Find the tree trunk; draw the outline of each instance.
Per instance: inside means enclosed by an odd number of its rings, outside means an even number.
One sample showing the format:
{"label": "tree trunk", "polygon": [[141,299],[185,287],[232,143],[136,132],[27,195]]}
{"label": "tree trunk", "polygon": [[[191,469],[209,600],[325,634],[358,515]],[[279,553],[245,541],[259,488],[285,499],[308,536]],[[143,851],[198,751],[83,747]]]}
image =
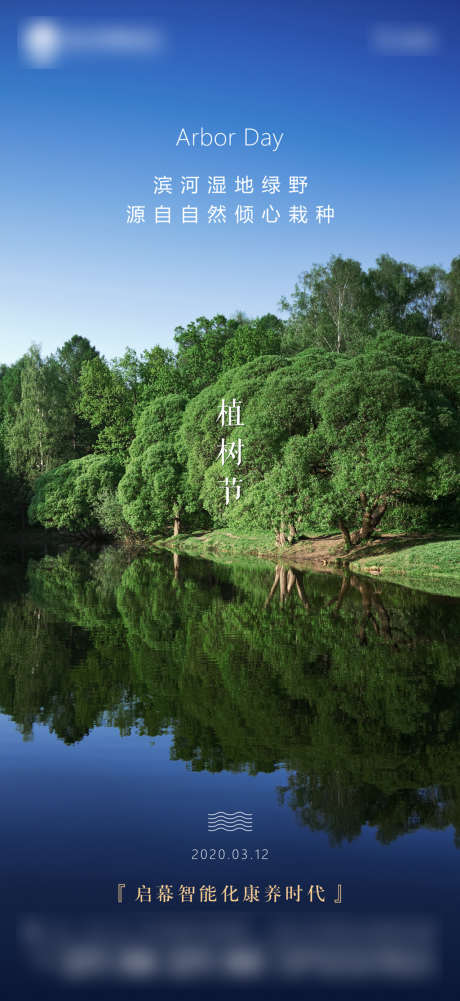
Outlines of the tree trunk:
{"label": "tree trunk", "polygon": [[280,590],[280,607],[284,604],[286,598],[287,580],[287,571],[285,567],[281,567],[280,572],[279,582]]}
{"label": "tree trunk", "polygon": [[303,585],[301,581],[296,574],[296,588],[298,596],[304,607],[308,610],[310,609],[309,603],[304,591]]}
{"label": "tree trunk", "polygon": [[374,525],[373,524],[372,511],[368,509],[364,511],[362,523],[359,533],[360,541],[368,539],[372,533]]}
{"label": "tree trunk", "polygon": [[369,582],[362,579],[359,579],[357,586],[361,594],[362,602],[362,613],[361,622],[358,631],[358,636],[360,641],[360,645],[367,645],[367,640],[366,629],[368,621],[372,616],[372,590]]}
{"label": "tree trunk", "polygon": [[173,554],[173,559],[174,577],[177,581],[179,578],[180,562],[180,558],[179,553],[175,552]]}
{"label": "tree trunk", "polygon": [[350,578],[344,574],[341,585],[339,593],[336,600],[335,597],[328,602],[328,606],[334,605],[334,610],[333,614],[336,614],[340,609],[343,602],[345,596],[348,592],[350,587]]}
{"label": "tree trunk", "polygon": [[349,530],[347,526],[344,522],[343,519],[339,518],[338,523],[341,532],[345,543],[349,548],[352,544]]}
{"label": "tree trunk", "polygon": [[274,581],[272,587],[266,600],[264,607],[267,607],[274,593],[279,582],[281,567],[277,565]]}
{"label": "tree trunk", "polygon": [[[350,535],[349,532],[350,545],[353,547],[370,538],[373,532],[383,517],[387,509],[387,501],[383,501],[374,505],[371,509],[367,504],[363,511],[363,515],[361,527]],[[365,495],[361,494],[361,500],[365,499]],[[339,523],[343,534],[344,534],[340,521]]]}
{"label": "tree trunk", "polygon": [[293,523],[289,523],[289,532],[288,537],[289,539],[289,543],[292,544],[296,536],[296,531]]}
{"label": "tree trunk", "polygon": [[276,534],[276,543],[278,546],[282,546],[286,545],[286,537],[284,529],[284,521],[282,521],[279,530]]}
{"label": "tree trunk", "polygon": [[364,513],[363,520],[359,533],[360,541],[364,541],[368,539],[381,520],[387,509],[387,502],[385,501],[377,504],[370,510],[367,508]]}
{"label": "tree trunk", "polygon": [[174,526],[173,535],[176,536],[180,533],[180,518],[176,515],[174,518]]}

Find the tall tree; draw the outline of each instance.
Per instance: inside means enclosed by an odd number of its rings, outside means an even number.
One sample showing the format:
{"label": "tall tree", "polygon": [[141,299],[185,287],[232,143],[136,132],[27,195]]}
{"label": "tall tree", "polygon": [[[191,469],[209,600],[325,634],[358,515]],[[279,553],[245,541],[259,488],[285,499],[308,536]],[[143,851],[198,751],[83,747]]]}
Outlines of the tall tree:
{"label": "tall tree", "polygon": [[227,369],[242,365],[262,355],[273,355],[281,353],[281,341],[284,324],[275,314],[268,314],[251,320],[241,320],[231,337],[227,341],[222,352],[222,369]]}
{"label": "tall tree", "polygon": [[450,268],[445,277],[444,287],[440,305],[441,323],[442,336],[450,343],[460,349],[460,257],[457,257],[452,260]]}
{"label": "tall tree", "polygon": [[291,353],[313,346],[340,353],[347,351],[355,352],[362,349],[369,329],[370,293],[368,280],[359,263],[352,259],[344,259],[340,256],[332,256],[326,265],[313,265],[310,270],[301,274],[290,300],[282,297],[281,306],[288,314],[286,335],[283,339],[283,349]]}
{"label": "tall tree", "polygon": [[182,517],[187,505],[184,465],[178,459],[175,444],[175,436],[180,425],[187,400],[181,395],[168,395],[157,399],[143,410],[136,427],[136,435],[131,445],[125,474],[119,484],[118,493],[124,518],[134,530],[150,534],[170,529],[177,535],[180,530]]}
{"label": "tall tree", "polygon": [[52,469],[37,478],[28,512],[31,523],[39,523],[45,527],[74,532],[99,532],[106,528],[101,517],[101,509],[105,511],[107,495],[114,497],[116,488],[124,467],[116,456],[108,455],[87,455],[78,459],[74,459],[62,464],[57,468]]}
{"label": "tall tree", "polygon": [[84,362],[97,358],[99,354],[95,347],[91,345],[88,339],[79,335],[73,335],[56,353],[55,358],[61,370],[64,383],[65,408],[67,413],[70,438],[70,446],[73,457],[79,457],[91,451],[94,446],[97,435],[89,422],[81,417],[78,412],[78,405],[80,394],[80,377]]}
{"label": "tall tree", "polygon": [[205,387],[213,383],[222,370],[224,350],[227,343],[241,323],[238,319],[227,320],[225,316],[219,314],[210,319],[201,317],[184,327],[180,326],[175,329],[174,339],[177,345],[177,364],[184,388],[190,396],[195,396]]}
{"label": "tall tree", "polygon": [[[418,500],[428,505],[441,500],[454,499],[460,489],[460,413],[452,398],[448,372],[443,380],[438,368],[450,365],[443,346],[429,341],[430,357],[428,368],[435,374],[422,380],[415,376],[413,359],[419,352],[426,360],[425,339],[382,334],[377,339],[373,350],[342,363],[331,372],[320,376],[312,395],[312,402],[320,420],[309,436],[316,469],[314,476],[323,489],[318,493],[312,505],[312,517],[319,520],[326,510],[331,523],[338,524],[347,543],[354,545],[369,538],[389,508]],[[398,352],[398,340],[406,343],[412,357],[407,364]],[[457,380],[457,400],[460,395],[460,385]]]}
{"label": "tall tree", "polygon": [[373,328],[378,332],[390,329],[411,335],[429,336],[436,338],[440,337],[439,316],[439,303],[443,287],[444,273],[441,268],[434,266],[418,269],[413,265],[394,259],[387,253],[377,258],[376,267],[369,270],[368,277],[374,298]]}
{"label": "tall tree", "polygon": [[184,392],[183,380],[180,374],[176,357],[173,351],[157,345],[144,351],[142,355],[142,376],[143,380],[142,395],[142,405],[152,402],[157,397]]}
{"label": "tall tree", "polygon": [[42,360],[38,346],[32,346],[25,358],[21,373],[21,397],[13,418],[9,424],[6,434],[6,447],[12,470],[23,478],[27,484],[32,485],[37,476],[47,471],[69,457],[69,413],[66,407],[65,392],[65,384],[57,361],[53,358]]}
{"label": "tall tree", "polygon": [[136,359],[126,354],[122,360],[111,364],[99,356],[83,362],[80,377],[80,397],[78,405],[78,413],[98,433],[96,447],[98,452],[125,457],[134,433],[134,414],[139,392],[139,371]]}

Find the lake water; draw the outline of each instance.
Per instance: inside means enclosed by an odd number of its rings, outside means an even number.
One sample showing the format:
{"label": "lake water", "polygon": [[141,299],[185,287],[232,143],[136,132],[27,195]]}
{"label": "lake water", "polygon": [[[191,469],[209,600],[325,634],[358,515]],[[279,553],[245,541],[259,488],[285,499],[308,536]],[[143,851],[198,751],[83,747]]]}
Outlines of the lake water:
{"label": "lake water", "polygon": [[3,983],[5,998],[235,997],[376,998],[457,998],[459,989],[460,705],[459,639],[460,601],[367,579],[279,569],[266,560],[221,563],[158,552],[131,556],[112,547],[96,553],[64,548],[50,556],[4,549],[1,568],[0,633],[1,842]]}

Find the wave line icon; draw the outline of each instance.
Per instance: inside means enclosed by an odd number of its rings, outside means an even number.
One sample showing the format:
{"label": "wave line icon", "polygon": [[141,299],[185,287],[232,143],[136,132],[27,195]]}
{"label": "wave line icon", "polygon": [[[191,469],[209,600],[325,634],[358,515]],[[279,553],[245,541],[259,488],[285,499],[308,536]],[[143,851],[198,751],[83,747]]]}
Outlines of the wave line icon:
{"label": "wave line icon", "polygon": [[239,830],[250,832],[253,830],[253,814],[240,811],[236,811],[232,813],[221,811],[217,811],[213,813],[208,813],[208,831],[214,831],[221,830],[233,832]]}

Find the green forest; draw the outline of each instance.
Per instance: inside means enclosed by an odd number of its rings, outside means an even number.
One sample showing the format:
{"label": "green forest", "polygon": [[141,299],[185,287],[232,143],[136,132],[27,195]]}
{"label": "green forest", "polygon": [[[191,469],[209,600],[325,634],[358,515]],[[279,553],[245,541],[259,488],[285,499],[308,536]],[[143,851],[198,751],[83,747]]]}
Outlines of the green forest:
{"label": "green forest", "polygon": [[[123,356],[107,360],[82,336],[76,334],[46,358],[35,343],[15,364],[0,366],[0,522],[6,530],[32,525],[88,536],[149,538],[203,528],[270,529],[281,545],[308,532],[340,531],[348,548],[369,539],[382,523],[392,531],[458,529],[460,518],[460,256],[445,270],[436,266],[416,267],[383,254],[367,271],[358,261],[336,257],[301,274],[290,296],[280,301],[281,318],[273,314],[201,317],[174,331],[174,350],[153,345],[139,354],[128,346]],[[242,428],[221,427],[218,415],[223,400],[241,402]],[[222,436],[242,442],[241,463],[219,457]],[[241,484],[240,498],[226,503],[224,477],[236,477]]]}

